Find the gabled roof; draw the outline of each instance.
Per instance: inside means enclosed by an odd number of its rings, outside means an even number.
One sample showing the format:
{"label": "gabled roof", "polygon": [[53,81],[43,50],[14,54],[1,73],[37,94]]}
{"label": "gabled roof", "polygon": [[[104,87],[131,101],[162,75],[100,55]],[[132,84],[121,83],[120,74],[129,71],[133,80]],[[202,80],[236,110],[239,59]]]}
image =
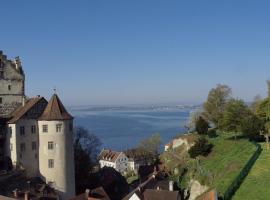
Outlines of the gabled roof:
{"label": "gabled roof", "polygon": [[33,97],[35,98],[31,98],[26,101],[25,104],[20,106],[15,110],[11,113],[11,117],[13,117],[7,122],[10,123],[14,123],[18,121],[20,119],[32,108],[36,105],[39,101],[44,100],[47,102],[43,97]]}
{"label": "gabled roof", "polygon": [[100,161],[101,160],[104,160],[112,162],[115,162],[121,153],[122,152],[118,152],[109,150],[103,149],[99,156]]}
{"label": "gabled roof", "polygon": [[74,118],[66,111],[66,110],[64,106],[57,95],[55,93],[50,100],[42,115],[39,118],[39,120],[45,121],[62,120],[70,120]]}
{"label": "gabled roof", "polygon": [[165,200],[163,199],[172,200],[176,200],[180,199],[179,192],[177,191],[158,190],[148,189],[146,189],[143,194],[144,200]]}

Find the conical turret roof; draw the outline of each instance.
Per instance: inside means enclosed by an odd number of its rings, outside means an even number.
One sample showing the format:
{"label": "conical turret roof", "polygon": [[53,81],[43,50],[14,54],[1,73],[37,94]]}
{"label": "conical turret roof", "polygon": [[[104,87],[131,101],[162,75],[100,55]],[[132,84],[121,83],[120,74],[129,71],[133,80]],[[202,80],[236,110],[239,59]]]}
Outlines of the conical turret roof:
{"label": "conical turret roof", "polygon": [[39,120],[45,121],[62,120],[70,120],[74,118],[66,111],[66,110],[64,106],[57,95],[55,93],[50,100],[42,115],[40,116]]}

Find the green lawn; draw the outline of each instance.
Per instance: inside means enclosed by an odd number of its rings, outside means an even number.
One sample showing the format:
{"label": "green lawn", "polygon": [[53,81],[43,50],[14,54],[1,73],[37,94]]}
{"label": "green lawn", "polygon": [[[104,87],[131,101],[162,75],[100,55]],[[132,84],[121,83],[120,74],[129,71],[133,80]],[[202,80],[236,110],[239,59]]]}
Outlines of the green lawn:
{"label": "green lawn", "polygon": [[262,150],[261,154],[255,163],[250,172],[247,176],[244,181],[241,185],[232,199],[235,200],[255,200],[253,199],[260,200],[266,200],[270,199],[270,191],[269,187],[270,181],[270,150],[266,150],[266,143],[261,143],[263,151]]}
{"label": "green lawn", "polygon": [[232,139],[227,139],[230,138],[225,136],[221,137],[218,137],[210,140],[214,145],[212,152],[208,157],[201,160],[201,164],[202,168],[208,175],[207,179],[211,179],[209,183],[210,187],[216,188],[219,194],[223,194],[229,186],[237,176],[241,170],[245,165],[256,149],[255,145],[251,143],[245,139],[236,140]]}

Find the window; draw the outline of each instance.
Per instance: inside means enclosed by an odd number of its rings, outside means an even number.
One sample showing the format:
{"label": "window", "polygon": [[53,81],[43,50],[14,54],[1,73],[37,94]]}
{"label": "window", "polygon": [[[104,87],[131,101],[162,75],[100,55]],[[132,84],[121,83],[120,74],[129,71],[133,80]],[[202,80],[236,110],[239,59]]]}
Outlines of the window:
{"label": "window", "polygon": [[2,71],[0,71],[0,78],[4,78],[4,72]]}
{"label": "window", "polygon": [[35,154],[35,159],[39,158],[38,157],[38,154],[36,152]]}
{"label": "window", "polygon": [[31,132],[32,134],[36,133],[36,126],[34,125],[32,126],[31,127]]}
{"label": "window", "polygon": [[20,128],[20,135],[23,136],[25,135],[25,128],[26,127],[22,126]]}
{"label": "window", "polygon": [[11,85],[8,85],[8,89],[10,92],[11,88]]}
{"label": "window", "polygon": [[25,143],[21,143],[20,146],[20,151],[23,152],[25,151],[26,147],[25,148]]}
{"label": "window", "polygon": [[3,102],[3,100],[1,96],[0,98],[0,104],[4,103]]}
{"label": "window", "polygon": [[42,126],[43,132],[43,133],[47,133],[48,131],[48,125],[44,125]]}
{"label": "window", "polygon": [[53,159],[49,159],[48,162],[48,167],[50,168],[54,168],[54,160]]}
{"label": "window", "polygon": [[36,141],[32,142],[32,150],[36,150],[37,148],[36,142],[34,142]]}
{"label": "window", "polygon": [[57,124],[56,127],[56,132],[61,132],[62,126],[62,124]]}
{"label": "window", "polygon": [[11,152],[13,149],[13,144],[11,142],[10,147]]}
{"label": "window", "polygon": [[48,141],[48,148],[49,150],[53,150],[54,148],[54,143],[50,141],[49,143]]}

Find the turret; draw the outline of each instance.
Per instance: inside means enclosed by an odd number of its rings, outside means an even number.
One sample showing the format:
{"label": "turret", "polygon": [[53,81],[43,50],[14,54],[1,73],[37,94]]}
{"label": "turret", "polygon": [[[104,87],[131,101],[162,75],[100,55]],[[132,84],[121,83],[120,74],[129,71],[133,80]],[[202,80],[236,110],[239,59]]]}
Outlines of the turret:
{"label": "turret", "polygon": [[40,175],[43,180],[52,185],[59,193],[63,200],[69,199],[75,195],[75,186],[74,163],[73,136],[73,117],[68,113],[60,100],[55,93],[50,100],[42,115],[40,117],[38,122],[39,126],[39,157]]}

